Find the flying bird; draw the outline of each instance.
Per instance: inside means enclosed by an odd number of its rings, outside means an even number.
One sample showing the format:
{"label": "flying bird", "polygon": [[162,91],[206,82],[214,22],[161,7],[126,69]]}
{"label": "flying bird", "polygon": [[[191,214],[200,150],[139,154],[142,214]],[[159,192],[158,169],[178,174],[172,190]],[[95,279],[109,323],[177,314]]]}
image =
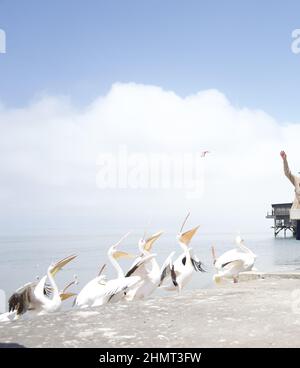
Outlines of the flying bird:
{"label": "flying bird", "polygon": [[206,155],[210,153],[210,151],[206,150],[204,151],[202,151],[201,156],[202,157],[204,158]]}

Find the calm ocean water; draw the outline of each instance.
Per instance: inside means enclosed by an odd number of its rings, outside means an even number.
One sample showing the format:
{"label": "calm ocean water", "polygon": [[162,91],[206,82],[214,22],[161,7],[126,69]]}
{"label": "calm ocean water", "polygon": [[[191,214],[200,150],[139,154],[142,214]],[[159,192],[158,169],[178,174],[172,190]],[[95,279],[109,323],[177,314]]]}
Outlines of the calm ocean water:
{"label": "calm ocean water", "polygon": [[[42,236],[0,237],[0,288],[8,295],[23,284],[33,280],[38,276],[43,276],[50,263],[73,253],[78,254],[78,258],[67,266],[56,277],[59,287],[63,288],[65,284],[73,279],[74,273],[78,276],[79,284],[73,291],[77,291],[91,279],[96,276],[102,264],[108,262],[106,255],[107,248],[117,241],[124,234],[116,232],[100,235],[88,236],[84,235],[76,236]],[[246,245],[258,255],[256,268],[261,271],[291,271],[300,270],[300,242],[292,238],[285,239],[281,238],[274,239],[271,232],[256,234],[242,234]],[[218,256],[225,251],[231,249],[234,245],[235,234],[199,234],[193,240],[191,245],[198,256],[204,263],[207,273],[203,274],[195,273],[189,288],[197,288],[212,287],[212,275],[213,271],[210,247],[214,243]],[[176,256],[180,254],[180,249],[171,231],[163,235],[153,247],[153,252],[157,254],[158,260],[161,264],[171,251],[177,250]],[[120,245],[120,249],[138,254],[137,245],[140,234],[132,234]],[[121,266],[125,270],[130,266],[131,260],[121,260]],[[108,277],[114,277],[115,272],[109,264],[106,270]]]}

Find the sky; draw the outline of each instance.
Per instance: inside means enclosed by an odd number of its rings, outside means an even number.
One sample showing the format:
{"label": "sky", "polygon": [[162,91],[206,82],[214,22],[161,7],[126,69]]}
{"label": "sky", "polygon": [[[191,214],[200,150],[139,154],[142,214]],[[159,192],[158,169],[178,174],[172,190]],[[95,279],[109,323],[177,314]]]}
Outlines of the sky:
{"label": "sky", "polygon": [[78,104],[84,105],[100,94],[106,93],[114,82],[132,82],[155,85],[172,90],[182,97],[198,91],[213,88],[223,91],[235,105],[264,109],[281,121],[298,121],[298,88],[300,81],[300,55],[294,55],[290,50],[292,30],[299,28],[299,17],[300,5],[298,1],[208,1],[148,0],[105,1],[99,0],[76,1],[0,0],[0,27],[7,33],[7,54],[0,58],[1,102],[8,106],[23,106],[41,93],[69,95]]}
{"label": "sky", "polygon": [[[284,148],[288,151],[293,171],[300,172],[297,138],[300,132],[299,104],[300,56],[291,52],[292,31],[300,27],[300,3],[295,1],[163,1],[115,1],[33,1],[0,0],[0,29],[5,30],[7,41],[6,54],[0,54],[0,162],[2,187],[0,217],[3,233],[65,229],[72,232],[87,228],[129,226],[141,227],[153,217],[153,226],[176,224],[191,208],[196,222],[200,219],[208,230],[214,229],[218,213],[218,230],[265,229],[270,224],[262,221],[271,202],[292,200],[292,189],[282,175],[279,150]],[[124,143],[130,152],[188,152],[195,153],[205,148],[212,151],[205,159],[204,192],[200,199],[187,199],[182,191],[120,189],[100,190],[97,186],[97,157],[103,152],[116,152]]]}

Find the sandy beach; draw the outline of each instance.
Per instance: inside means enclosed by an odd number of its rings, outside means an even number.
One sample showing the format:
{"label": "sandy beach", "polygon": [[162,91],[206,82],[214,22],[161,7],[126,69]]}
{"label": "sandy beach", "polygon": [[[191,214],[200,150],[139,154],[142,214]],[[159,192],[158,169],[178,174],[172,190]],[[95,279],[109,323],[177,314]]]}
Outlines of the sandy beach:
{"label": "sandy beach", "polygon": [[234,347],[299,347],[300,335],[300,307],[295,290],[300,289],[300,273],[293,274],[252,274],[242,276],[243,281],[238,284],[227,284],[211,289],[203,289],[183,292],[180,296],[174,295],[153,298],[143,301],[107,305],[102,307],[67,311],[45,316],[40,316],[32,320],[22,321],[0,325],[0,346],[49,347],[101,347],[106,348],[123,347]]}

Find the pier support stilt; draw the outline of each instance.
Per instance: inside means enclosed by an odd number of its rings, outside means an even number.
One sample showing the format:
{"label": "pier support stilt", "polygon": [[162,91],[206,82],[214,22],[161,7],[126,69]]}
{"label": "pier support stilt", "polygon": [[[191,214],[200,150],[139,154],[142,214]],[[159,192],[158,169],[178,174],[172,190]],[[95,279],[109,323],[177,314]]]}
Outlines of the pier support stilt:
{"label": "pier support stilt", "polygon": [[300,240],[300,220],[297,220],[296,227],[296,240]]}

